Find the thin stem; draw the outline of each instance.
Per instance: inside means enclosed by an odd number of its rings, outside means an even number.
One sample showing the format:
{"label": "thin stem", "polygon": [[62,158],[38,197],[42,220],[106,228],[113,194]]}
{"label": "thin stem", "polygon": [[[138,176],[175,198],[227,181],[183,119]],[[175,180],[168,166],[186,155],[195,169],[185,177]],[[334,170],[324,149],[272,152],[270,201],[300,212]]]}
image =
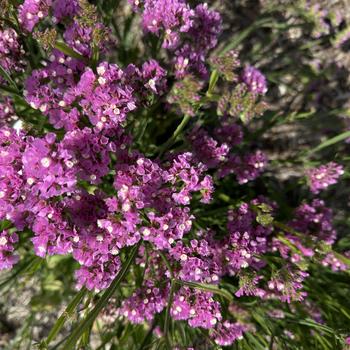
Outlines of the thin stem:
{"label": "thin stem", "polygon": [[165,256],[163,252],[159,251],[159,253],[166,266],[169,271],[171,278],[172,279],[176,278],[175,277],[172,269],[169,263],[169,262]]}
{"label": "thin stem", "polygon": [[184,129],[190,120],[192,118],[188,115],[184,115],[184,116],[181,122],[176,129],[173,134],[164,144],[160,146],[159,155],[160,158],[164,153],[167,150],[175,143],[178,137]]}
{"label": "thin stem", "polygon": [[171,281],[171,285],[170,289],[168,302],[165,315],[164,328],[164,335],[167,349],[171,350],[171,340],[169,335],[170,315],[170,311],[173,301],[175,288],[176,286],[175,280],[172,277]]}
{"label": "thin stem", "polygon": [[75,296],[62,314],[58,319],[51,330],[46,340],[42,342],[41,346],[43,347],[41,348],[46,348],[56,337],[59,332],[64,325],[67,319],[69,319],[78,305],[85,295],[87,291],[84,287]]}
{"label": "thin stem", "polygon": [[67,55],[72,57],[83,61],[86,63],[88,62],[88,59],[74,50],[66,44],[63,42],[58,41],[52,46],[66,55]]}
{"label": "thin stem", "polygon": [[91,326],[101,311],[106,305],[108,301],[113,295],[116,291],[121,282],[129,271],[130,267],[136,256],[140,245],[141,241],[133,247],[127,260],[108,289],[105,290],[105,291],[93,309],[77,327],[72,332],[63,346],[62,349],[66,350],[70,350],[74,349],[78,341],[86,329]]}

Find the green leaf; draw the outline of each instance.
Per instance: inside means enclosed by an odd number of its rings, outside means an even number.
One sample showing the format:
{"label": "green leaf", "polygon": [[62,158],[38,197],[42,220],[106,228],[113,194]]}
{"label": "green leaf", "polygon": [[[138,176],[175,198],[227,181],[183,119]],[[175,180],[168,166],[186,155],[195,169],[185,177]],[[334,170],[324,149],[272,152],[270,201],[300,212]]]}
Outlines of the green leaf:
{"label": "green leaf", "polygon": [[180,280],[176,280],[176,284],[177,283],[181,285],[185,285],[193,288],[198,289],[220,295],[225,298],[229,301],[233,301],[233,297],[227,290],[223,289],[221,289],[215,285],[206,284],[193,282],[184,281]]}
{"label": "green leaf", "polygon": [[129,270],[130,267],[136,256],[139,247],[141,243],[141,240],[138,244],[133,247],[127,260],[109,287],[105,291],[95,306],[80,323],[76,327],[72,332],[64,344],[63,349],[66,350],[72,350],[75,346],[86,329],[90,327],[98,316],[101,311],[107,304],[109,300],[113,295],[124,278]]}
{"label": "green leaf", "polygon": [[165,339],[168,349],[171,349],[171,338],[169,333],[170,317],[170,311],[173,301],[175,289],[176,284],[174,279],[172,279],[171,282],[171,287],[170,289],[168,301],[166,309],[164,325],[164,335]]}
{"label": "green leaf", "polygon": [[19,92],[19,90],[15,82],[14,81],[5,69],[0,65],[0,75],[3,76],[4,79],[8,81],[8,82],[17,93]]}
{"label": "green leaf", "polygon": [[36,271],[43,261],[43,259],[39,257],[35,256],[32,256],[22,261],[18,264],[16,266],[12,271],[13,271],[10,276],[0,283],[0,290],[4,287],[6,286],[13,281],[15,281],[19,275],[28,273],[31,274],[35,271]]}
{"label": "green leaf", "polygon": [[83,287],[75,296],[66,308],[62,315],[58,318],[56,322],[50,331],[48,336],[47,339],[42,342],[40,346],[44,349],[55,339],[57,335],[64,325],[66,321],[70,318],[80,302],[86,294],[87,290]]}
{"label": "green leaf", "polygon": [[350,266],[350,259],[343,255],[334,251],[333,252],[333,253],[337,259],[341,260],[343,263],[349,266]]}
{"label": "green leaf", "polygon": [[5,220],[0,221],[0,231],[2,231],[8,229],[12,226],[12,222],[8,220],[5,219]]}
{"label": "green leaf", "polygon": [[323,142],[316,147],[311,150],[307,153],[307,156],[310,156],[315,153],[325,148],[333,145],[348,138],[350,138],[350,131],[346,131],[338,135]]}
{"label": "green leaf", "polygon": [[236,36],[234,38],[220,53],[221,55],[226,53],[231,50],[235,49],[244,39],[250,35],[253,31],[262,26],[273,23],[273,19],[271,18],[262,18],[262,19],[255,22],[250,26],[242,31]]}
{"label": "green leaf", "polygon": [[219,74],[217,70],[215,69],[214,69],[211,74],[209,82],[208,90],[207,92],[207,96],[210,96],[211,94],[214,90],[216,85],[219,78]]}
{"label": "green leaf", "polygon": [[66,44],[63,42],[61,42],[57,41],[54,45],[54,47],[63,53],[69,56],[83,61],[87,63],[88,59],[74,50]]}

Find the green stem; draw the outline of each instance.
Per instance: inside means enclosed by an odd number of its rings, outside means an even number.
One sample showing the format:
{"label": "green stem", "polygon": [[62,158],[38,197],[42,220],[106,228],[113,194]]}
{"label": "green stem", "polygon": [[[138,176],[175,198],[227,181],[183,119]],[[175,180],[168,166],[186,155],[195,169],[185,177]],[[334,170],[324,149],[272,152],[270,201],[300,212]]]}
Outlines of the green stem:
{"label": "green stem", "polygon": [[169,262],[163,252],[159,251],[159,253],[162,259],[166,266],[169,271],[171,278],[172,279],[176,278],[175,277],[172,269],[169,263]]}
{"label": "green stem", "polygon": [[87,328],[91,326],[101,311],[106,305],[108,301],[113,295],[116,291],[121,282],[129,271],[130,267],[136,256],[140,245],[141,241],[133,247],[127,260],[108,289],[105,290],[105,291],[93,309],[77,327],[72,332],[63,346],[62,349],[67,350],[72,350],[76,345],[78,341]]}
{"label": "green stem", "polygon": [[13,93],[19,94],[19,90],[16,84],[12,78],[11,77],[9,73],[0,65],[0,74],[12,87],[11,89],[15,92]]}
{"label": "green stem", "polygon": [[160,158],[164,153],[169,148],[175,143],[178,137],[184,129],[190,120],[192,118],[188,115],[184,115],[184,116],[181,122],[176,129],[173,134],[164,144],[160,146],[159,155]]}
{"label": "green stem", "polygon": [[190,282],[176,279],[175,282],[180,285],[184,285],[192,288],[201,290],[222,296],[230,302],[234,301],[233,300],[233,297],[228,291],[224,289],[220,289],[218,286],[209,284],[200,283],[194,282]]}
{"label": "green stem", "polygon": [[46,340],[42,342],[41,347],[41,348],[46,349],[49,344],[55,339],[57,335],[64,325],[67,320],[71,317],[74,311],[82,299],[85,295],[87,291],[84,287],[75,296],[62,314],[58,319],[52,328]]}
{"label": "green stem", "polygon": [[63,42],[58,41],[52,46],[57,49],[66,55],[83,61],[87,63],[88,61],[88,59],[74,50],[66,44]]}
{"label": "green stem", "polygon": [[308,157],[309,157],[315,153],[325,148],[333,145],[334,144],[344,140],[348,138],[350,138],[350,131],[347,131],[342,133],[323,142],[316,147],[307,152],[305,156]]}
{"label": "green stem", "polygon": [[174,279],[172,277],[171,281],[171,285],[170,289],[168,302],[165,315],[164,328],[164,335],[166,343],[166,346],[168,350],[171,350],[171,341],[169,333],[170,317],[170,311],[173,301],[176,284]]}

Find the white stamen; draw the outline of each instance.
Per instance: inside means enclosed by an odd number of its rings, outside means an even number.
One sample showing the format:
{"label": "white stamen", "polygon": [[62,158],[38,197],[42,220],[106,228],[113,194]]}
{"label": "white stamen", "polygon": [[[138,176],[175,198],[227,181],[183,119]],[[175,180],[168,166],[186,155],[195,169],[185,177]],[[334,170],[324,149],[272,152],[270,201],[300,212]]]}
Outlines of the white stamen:
{"label": "white stamen", "polygon": [[51,159],[47,157],[45,157],[41,159],[41,163],[43,167],[47,168],[49,167],[51,163]]}
{"label": "white stamen", "polygon": [[188,257],[187,256],[186,254],[182,254],[180,257],[180,258],[182,261],[186,261]]}
{"label": "white stamen", "polygon": [[98,81],[100,85],[105,85],[106,83],[106,79],[102,77],[100,77],[99,76]]}

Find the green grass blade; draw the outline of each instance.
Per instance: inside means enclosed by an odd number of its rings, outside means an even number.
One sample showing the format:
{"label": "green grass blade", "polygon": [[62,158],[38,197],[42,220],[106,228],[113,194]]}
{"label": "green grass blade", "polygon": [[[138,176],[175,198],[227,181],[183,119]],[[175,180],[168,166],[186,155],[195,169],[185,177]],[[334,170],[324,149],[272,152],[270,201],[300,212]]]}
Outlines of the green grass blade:
{"label": "green grass blade", "polygon": [[309,156],[325,148],[333,145],[348,138],[350,138],[350,131],[346,131],[338,135],[323,142],[316,147],[310,150],[307,154],[307,156]]}
{"label": "green grass blade", "polygon": [[60,317],[59,317],[54,325],[50,331],[48,336],[46,340],[42,342],[42,346],[46,346],[46,347],[55,339],[57,335],[64,325],[66,321],[70,318],[80,302],[86,294],[87,292],[88,291],[84,288],[77,293]]}
{"label": "green grass blade", "polygon": [[63,346],[62,349],[67,350],[72,350],[75,346],[82,335],[93,323],[98,316],[101,310],[107,305],[108,301],[113,295],[121,282],[128,272],[130,267],[136,256],[139,247],[141,243],[140,241],[138,244],[133,247],[127,260],[115,278],[110,286],[105,291],[95,306],[72,332]]}
{"label": "green grass blade", "polygon": [[172,279],[171,282],[171,287],[170,289],[168,303],[166,309],[164,325],[164,335],[168,350],[169,349],[171,349],[171,338],[169,334],[170,316],[170,312],[173,301],[174,294],[175,290],[175,284],[176,286],[175,280]]}
{"label": "green grass blade", "polygon": [[220,53],[222,55],[228,52],[229,51],[234,49],[255,30],[260,27],[269,24],[273,23],[273,22],[272,18],[262,18],[262,19],[255,22],[253,24],[242,31],[238,35],[234,37],[232,41],[225,47],[223,49]]}
{"label": "green grass blade", "polygon": [[229,301],[233,301],[233,297],[227,290],[218,288],[216,285],[204,284],[203,283],[189,282],[180,280],[176,280],[176,284],[177,283],[181,285],[185,285],[193,288],[198,289],[220,295],[225,298]]}
{"label": "green grass blade", "polygon": [[14,81],[4,68],[0,65],[0,74],[12,87],[18,94],[19,90],[15,82]]}
{"label": "green grass blade", "polygon": [[87,58],[77,52],[63,42],[62,42],[59,41],[54,44],[54,47],[63,53],[69,56],[83,61],[86,62],[88,61]]}

